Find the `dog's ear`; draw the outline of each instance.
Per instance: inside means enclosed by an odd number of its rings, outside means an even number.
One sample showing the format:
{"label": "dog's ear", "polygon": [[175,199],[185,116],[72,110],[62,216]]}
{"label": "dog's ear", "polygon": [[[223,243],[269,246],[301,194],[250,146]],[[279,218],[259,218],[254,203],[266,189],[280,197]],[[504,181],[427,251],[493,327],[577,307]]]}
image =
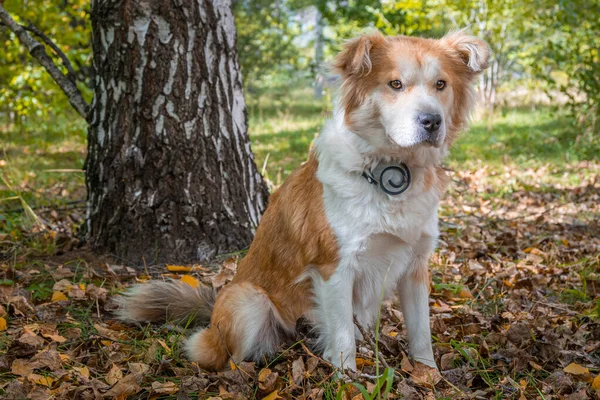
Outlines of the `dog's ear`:
{"label": "dog's ear", "polygon": [[336,58],[333,65],[334,70],[346,77],[353,75],[358,76],[368,75],[371,71],[372,67],[371,54],[373,49],[377,46],[381,46],[386,40],[384,36],[378,31],[347,41],[343,50]]}
{"label": "dog's ear", "polygon": [[460,30],[449,33],[441,39],[442,44],[452,49],[457,52],[459,56],[473,72],[478,73],[487,68],[490,55],[490,50],[488,44],[484,41],[468,34],[464,30]]}

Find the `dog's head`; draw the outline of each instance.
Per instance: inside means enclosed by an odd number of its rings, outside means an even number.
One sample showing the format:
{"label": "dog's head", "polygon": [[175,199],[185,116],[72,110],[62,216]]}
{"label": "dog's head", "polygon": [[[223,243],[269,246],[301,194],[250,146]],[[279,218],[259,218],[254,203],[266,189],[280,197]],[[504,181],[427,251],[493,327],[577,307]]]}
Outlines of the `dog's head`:
{"label": "dog's head", "polygon": [[432,146],[438,148],[450,143],[465,123],[474,98],[473,80],[488,65],[489,49],[485,42],[458,30],[438,40],[402,36],[385,37],[379,33],[366,35],[349,41],[334,63],[334,68],[341,74],[343,83],[341,101],[345,114],[345,123],[354,132],[379,149],[402,148],[417,146]]}

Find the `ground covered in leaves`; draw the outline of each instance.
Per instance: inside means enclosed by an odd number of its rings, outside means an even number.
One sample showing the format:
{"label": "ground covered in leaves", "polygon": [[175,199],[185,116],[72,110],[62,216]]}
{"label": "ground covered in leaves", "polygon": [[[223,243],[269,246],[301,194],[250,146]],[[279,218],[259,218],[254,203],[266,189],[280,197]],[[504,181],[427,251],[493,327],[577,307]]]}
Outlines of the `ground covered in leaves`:
{"label": "ground covered in leaves", "polygon": [[7,399],[88,398],[241,398],[368,399],[387,392],[389,398],[435,399],[451,398],[580,399],[597,398],[600,387],[600,284],[599,163],[583,162],[554,167],[547,165],[531,169],[508,167],[491,169],[482,163],[450,173],[454,182],[441,210],[441,237],[439,249],[432,259],[431,320],[435,354],[440,374],[413,363],[407,356],[405,328],[398,304],[389,300],[382,305],[380,330],[360,345],[358,374],[348,373],[342,381],[334,379],[335,371],[313,351],[310,330],[299,324],[296,340],[282,345],[279,355],[260,364],[242,363],[223,373],[207,373],[183,358],[180,344],[189,332],[176,326],[127,326],[114,319],[114,296],[135,282],[171,277],[195,285],[224,286],[236,271],[237,258],[229,258],[214,266],[180,266],[148,265],[137,268],[91,255],[71,231],[78,217],[73,210],[38,210],[39,218],[55,229],[32,228],[17,239],[5,234],[0,242],[0,397]]}

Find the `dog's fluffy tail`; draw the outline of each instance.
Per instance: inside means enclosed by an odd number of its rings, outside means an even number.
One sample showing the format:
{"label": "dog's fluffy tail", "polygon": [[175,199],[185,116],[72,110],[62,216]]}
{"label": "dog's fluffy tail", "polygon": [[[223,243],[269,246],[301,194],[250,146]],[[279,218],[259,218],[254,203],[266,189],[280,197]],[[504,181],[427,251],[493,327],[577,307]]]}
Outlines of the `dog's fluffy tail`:
{"label": "dog's fluffy tail", "polygon": [[119,309],[117,313],[119,319],[129,322],[169,322],[186,326],[205,326],[209,324],[212,311],[217,293],[214,289],[201,285],[197,288],[176,280],[168,280],[166,281],[151,281],[147,283],[135,285],[118,298]]}

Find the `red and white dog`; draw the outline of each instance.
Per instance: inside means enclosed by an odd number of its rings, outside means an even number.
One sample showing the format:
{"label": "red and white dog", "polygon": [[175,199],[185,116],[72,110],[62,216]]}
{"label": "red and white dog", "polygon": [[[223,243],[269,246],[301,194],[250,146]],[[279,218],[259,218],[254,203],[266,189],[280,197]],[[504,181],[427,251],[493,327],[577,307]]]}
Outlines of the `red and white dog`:
{"label": "red and white dog", "polygon": [[464,129],[475,98],[473,83],[477,75],[487,66],[489,51],[486,42],[458,31],[438,40],[399,36],[385,37],[378,33],[366,35],[348,42],[334,64],[343,81],[338,107],[317,140],[307,162],[294,172],[272,196],[248,253],[241,262],[234,280],[217,294],[210,288],[195,289],[183,283],[158,281],[136,286],[121,299],[121,319],[133,321],[187,320],[192,315],[200,325],[208,325],[187,338],[186,347],[188,357],[205,369],[222,370],[230,360],[259,359],[276,351],[283,336],[294,331],[297,320],[302,316],[313,322],[317,330],[325,358],[335,365],[355,370],[356,338],[360,336],[354,325],[353,316],[365,327],[374,327],[383,290],[387,296],[396,292],[400,299],[408,333],[411,356],[417,361],[436,367],[431,342],[428,300],[429,286],[428,261],[438,238],[438,204],[449,180],[440,164],[459,132]]}

